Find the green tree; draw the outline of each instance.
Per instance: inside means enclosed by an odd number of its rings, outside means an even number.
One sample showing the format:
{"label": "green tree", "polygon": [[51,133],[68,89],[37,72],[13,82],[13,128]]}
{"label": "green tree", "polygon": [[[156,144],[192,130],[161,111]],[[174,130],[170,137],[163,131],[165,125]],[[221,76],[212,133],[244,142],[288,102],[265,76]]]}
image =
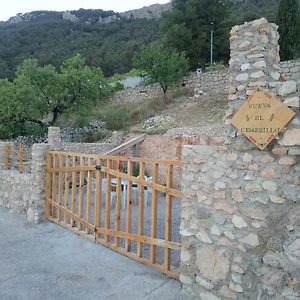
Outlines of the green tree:
{"label": "green tree", "polygon": [[23,134],[27,124],[34,124],[41,127],[45,127],[54,125],[60,115],[70,110],[79,108],[101,100],[103,96],[109,93],[111,89],[105,79],[100,69],[87,66],[79,54],[66,60],[61,67],[59,72],[51,65],[40,67],[35,59],[25,60],[17,69],[16,77],[12,82],[7,80],[0,80],[0,137],[10,137],[19,134]]}
{"label": "green tree", "polygon": [[279,41],[280,47],[280,55],[282,60],[289,60],[295,58],[298,53],[299,55],[300,49],[300,16],[298,4],[296,0],[281,0],[278,11],[276,22],[279,27],[278,32],[279,30],[280,37]]}
{"label": "green tree", "polygon": [[191,68],[195,69],[208,63],[210,55],[210,35],[212,28],[214,31],[214,59],[218,61],[222,60],[227,61],[229,54],[229,42],[228,42],[230,23],[228,23],[229,10],[231,1],[227,0],[172,0],[172,10],[164,15],[162,29],[165,33],[165,41],[168,46],[175,48],[179,51],[184,51],[189,61]]}
{"label": "green tree", "polygon": [[184,53],[179,53],[175,50],[166,48],[161,45],[153,45],[148,48],[144,49],[134,57],[134,64],[137,68],[145,71],[149,77],[149,83],[158,83],[163,90],[164,96],[165,101],[167,101],[166,93],[169,87],[177,82],[187,73],[188,69],[188,62],[185,57]]}

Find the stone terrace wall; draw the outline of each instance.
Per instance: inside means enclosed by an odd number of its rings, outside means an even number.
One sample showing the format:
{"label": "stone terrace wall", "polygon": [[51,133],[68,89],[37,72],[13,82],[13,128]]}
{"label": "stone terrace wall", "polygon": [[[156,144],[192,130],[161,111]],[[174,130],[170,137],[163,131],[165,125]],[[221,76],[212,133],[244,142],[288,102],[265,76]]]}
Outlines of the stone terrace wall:
{"label": "stone terrace wall", "polygon": [[100,155],[105,153],[113,149],[115,147],[111,144],[107,143],[62,143],[61,145],[61,149],[62,151],[80,153],[94,154],[98,154]]}
{"label": "stone terrace wall", "polygon": [[290,61],[285,61],[280,63],[281,71],[283,76],[285,80],[291,80],[300,81],[300,60],[292,60]]}
{"label": "stone terrace wall", "polygon": [[228,84],[228,70],[226,67],[226,69],[218,71],[207,72],[200,75],[195,79],[197,79],[195,85],[194,92],[194,96],[197,98],[204,94],[214,95],[217,94],[224,94],[226,90],[226,88]]}
{"label": "stone terrace wall", "polygon": [[[226,137],[219,146],[185,146],[184,151],[184,166],[182,188],[183,192],[181,234],[182,238],[181,267],[180,279],[185,290],[196,299],[234,299],[300,299],[300,224],[299,220],[300,206],[300,140],[299,81],[292,79],[285,81],[286,71],[282,71],[279,59],[278,33],[276,25],[268,23],[264,18],[243,25],[234,27],[231,32],[231,56],[229,72],[229,107],[226,117]],[[295,111],[296,116],[274,142],[270,144],[265,151],[260,151],[231,126],[231,118],[244,102],[257,88],[267,90],[275,95],[285,104]]]}

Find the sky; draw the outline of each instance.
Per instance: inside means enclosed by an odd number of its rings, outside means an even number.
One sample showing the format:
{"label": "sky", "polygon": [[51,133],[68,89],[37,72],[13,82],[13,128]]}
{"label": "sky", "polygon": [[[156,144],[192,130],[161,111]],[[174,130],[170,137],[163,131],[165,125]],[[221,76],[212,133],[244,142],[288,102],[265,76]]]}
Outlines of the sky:
{"label": "sky", "polygon": [[171,0],[9,0],[7,1],[3,1],[0,7],[0,21],[5,21],[14,16],[18,13],[24,13],[37,10],[51,10],[58,11],[75,10],[81,8],[85,8],[109,10],[113,10],[116,12],[123,12],[129,10],[140,8],[144,6],[148,6],[152,4],[158,3],[163,4],[167,3]]}

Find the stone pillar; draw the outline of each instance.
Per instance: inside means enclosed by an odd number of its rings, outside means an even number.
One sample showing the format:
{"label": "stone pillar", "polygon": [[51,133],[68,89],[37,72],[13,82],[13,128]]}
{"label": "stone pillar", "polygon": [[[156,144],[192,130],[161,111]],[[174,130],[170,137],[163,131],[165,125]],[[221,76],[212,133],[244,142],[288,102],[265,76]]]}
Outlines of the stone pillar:
{"label": "stone pillar", "polygon": [[[180,229],[182,245],[180,278],[184,290],[196,299],[208,300],[233,299],[283,299],[292,300],[300,298],[300,224],[299,220],[300,182],[300,124],[298,98],[300,84],[293,80],[283,81],[279,64],[277,26],[261,19],[235,27],[231,31],[231,54],[229,79],[230,83],[229,107],[226,120],[231,138],[227,138],[221,146],[185,146],[183,152],[184,167],[182,185],[183,196],[182,203],[182,219]],[[296,116],[283,133],[279,134],[278,139],[268,146],[266,151],[260,151],[230,125],[230,119],[248,97],[257,88],[267,89],[296,112]]]}
{"label": "stone pillar", "polygon": [[36,224],[40,222],[43,218],[44,214],[45,198],[46,172],[46,154],[49,149],[49,145],[45,144],[34,144],[32,150],[32,181],[31,185],[32,185],[31,195],[29,203],[29,208],[27,212],[27,220],[32,223]]}
{"label": "stone pillar", "polygon": [[61,150],[62,146],[61,143],[60,128],[58,127],[49,127],[48,130],[48,144],[50,149],[53,150]]}
{"label": "stone pillar", "polygon": [[[226,125],[228,125],[228,132],[230,136],[234,138],[241,135],[230,124],[231,118],[252,92],[259,88],[267,90],[272,93],[285,104],[295,111],[297,115],[291,123],[283,141],[278,143],[284,146],[300,146],[300,138],[296,138],[300,135],[300,124],[299,101],[300,82],[293,80],[285,81],[281,71],[279,52],[279,43],[278,45],[279,36],[276,25],[270,23],[263,18],[240,26],[232,27],[230,40],[231,46],[231,53],[229,73],[229,108],[226,115]],[[241,136],[236,139],[236,143],[237,149],[255,149],[254,145]],[[298,142],[292,141],[295,137]]]}

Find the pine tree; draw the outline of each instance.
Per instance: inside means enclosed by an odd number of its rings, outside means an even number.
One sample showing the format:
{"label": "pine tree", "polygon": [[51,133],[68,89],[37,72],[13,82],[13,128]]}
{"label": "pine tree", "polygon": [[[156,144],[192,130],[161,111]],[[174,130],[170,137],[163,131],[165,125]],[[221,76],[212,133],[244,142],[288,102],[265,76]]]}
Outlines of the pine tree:
{"label": "pine tree", "polygon": [[298,4],[297,0],[281,0],[280,3],[276,21],[279,28],[280,40],[279,38],[280,50],[280,55],[282,60],[289,60],[295,58],[300,52],[300,16]]}

